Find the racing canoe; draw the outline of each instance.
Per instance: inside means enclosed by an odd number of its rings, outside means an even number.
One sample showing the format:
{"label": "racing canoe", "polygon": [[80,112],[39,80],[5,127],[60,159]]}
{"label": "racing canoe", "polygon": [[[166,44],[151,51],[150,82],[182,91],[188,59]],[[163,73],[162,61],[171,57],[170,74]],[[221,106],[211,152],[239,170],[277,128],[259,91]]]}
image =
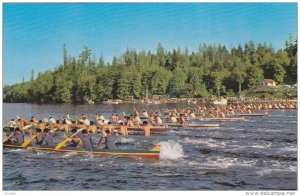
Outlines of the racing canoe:
{"label": "racing canoe", "polygon": [[134,139],[136,141],[148,141],[157,140],[162,141],[175,140],[179,140],[179,136],[173,135],[153,135],[149,136],[137,135],[130,135],[126,136],[118,136],[119,141],[121,139]]}
{"label": "racing canoe", "polygon": [[[150,126],[150,131],[160,132],[164,132],[168,130],[168,127],[166,126]],[[138,131],[144,131],[143,126],[143,125],[139,126],[129,126],[128,125],[127,130]],[[101,126],[98,127],[98,132],[101,132]],[[119,126],[114,126],[114,129],[119,129]]]}
{"label": "racing canoe", "polygon": [[136,157],[152,159],[159,159],[160,155],[160,145],[156,145],[153,149],[146,151],[148,150],[142,150],[122,149],[94,149],[90,151],[84,149],[73,147],[64,147],[60,149],[55,150],[54,148],[50,148],[38,146],[31,146],[23,147],[15,145],[7,144],[3,144],[4,149],[5,148],[11,148],[20,149],[25,148],[33,150],[37,150],[48,151],[64,153],[72,152],[79,153],[91,153],[97,155],[112,155],[130,157]]}
{"label": "racing canoe", "polygon": [[250,116],[248,117],[255,116],[268,116],[268,112],[264,113],[259,113],[245,114],[237,114],[227,115],[230,116],[243,116],[247,117]]}
{"label": "racing canoe", "polygon": [[245,118],[243,117],[237,117],[235,118],[197,118],[193,119],[191,118],[187,120],[192,121],[208,121],[223,122],[230,122],[241,121],[245,121]]}
{"label": "racing canoe", "polygon": [[166,124],[170,127],[174,127],[183,128],[208,128],[219,127],[219,124],[189,124],[185,125],[177,124]]}
{"label": "racing canoe", "polygon": [[[150,131],[160,132],[164,132],[168,130],[167,126],[151,126],[150,129]],[[142,126],[138,127],[139,126],[135,126],[133,127],[127,127],[128,130],[139,131],[144,131],[143,127]]]}

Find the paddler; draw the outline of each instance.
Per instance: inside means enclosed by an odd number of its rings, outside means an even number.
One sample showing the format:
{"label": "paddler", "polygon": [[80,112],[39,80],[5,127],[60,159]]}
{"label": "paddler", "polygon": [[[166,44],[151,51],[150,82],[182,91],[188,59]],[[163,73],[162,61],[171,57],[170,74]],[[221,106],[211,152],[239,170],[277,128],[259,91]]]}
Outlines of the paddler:
{"label": "paddler", "polygon": [[40,137],[41,133],[42,135],[42,130],[38,128],[36,130],[37,137],[36,138],[36,144],[38,145],[42,145],[43,143],[43,138]]}
{"label": "paddler", "polygon": [[116,148],[115,143],[116,140],[116,136],[110,132],[111,131],[106,130],[107,135],[105,139],[105,148],[108,149],[114,149]]}
{"label": "paddler", "polygon": [[[78,146],[81,141],[78,134],[77,134],[73,136],[71,142],[72,143],[67,146],[71,147],[78,147]],[[75,128],[71,130],[72,134],[75,134],[77,131],[77,129]]]}
{"label": "paddler", "polygon": [[133,127],[134,125],[134,123],[132,119],[132,116],[128,117],[127,118],[127,126],[129,127]]}
{"label": "paddler", "polygon": [[21,131],[22,129],[23,131],[23,129],[25,125],[24,119],[23,121],[20,117],[17,121],[17,127],[19,127]]}
{"label": "paddler", "polygon": [[142,122],[139,116],[135,114],[133,119],[134,125],[140,126],[140,125]]}
{"label": "paddler", "polygon": [[30,120],[31,120],[35,123],[37,123],[39,122],[35,119],[36,118],[32,116]]}
{"label": "paddler", "polygon": [[82,142],[82,146],[86,149],[88,150],[92,150],[94,147],[92,137],[88,132],[86,129],[83,129],[80,136],[79,137]]}
{"label": "paddler", "polygon": [[86,118],[88,117],[84,115],[82,118],[83,122],[83,123],[85,126],[89,126],[90,124],[90,122],[88,118]]}
{"label": "paddler", "polygon": [[44,118],[43,116],[43,122],[45,123],[49,123],[49,119],[48,118]]}
{"label": "paddler", "polygon": [[146,110],[143,110],[142,115],[144,117],[148,117],[149,116]]}
{"label": "paddler", "polygon": [[101,114],[99,116],[100,121],[101,120],[106,120],[104,116]]}
{"label": "paddler", "polygon": [[103,124],[103,119],[102,121],[97,113],[95,116],[95,121],[97,126],[102,126]]}
{"label": "paddler", "polygon": [[32,117],[29,122],[28,124],[31,125],[28,129],[30,134],[30,137],[32,137],[32,132],[36,127],[37,125],[34,121],[33,117]]}
{"label": "paddler", "polygon": [[48,119],[48,122],[51,123],[55,124],[56,122],[56,121],[51,115]]}
{"label": "paddler", "polygon": [[72,124],[71,120],[68,119],[64,117],[62,117],[62,122],[64,122],[68,125],[72,125]]}
{"label": "paddler", "polygon": [[106,137],[106,131],[107,129],[110,130],[109,128],[110,128],[108,124],[104,124],[103,126],[102,124],[101,131],[101,137]]}
{"label": "paddler", "polygon": [[56,129],[61,131],[70,132],[70,128],[66,121],[66,120],[67,119],[63,120],[62,125],[57,128],[53,128],[52,126],[52,129]]}
{"label": "paddler", "polygon": [[150,115],[149,118],[150,124],[152,125],[156,125],[155,119],[154,115]]}
{"label": "paddler", "polygon": [[246,108],[245,112],[248,114],[251,114],[252,112],[250,107],[249,104]]}
{"label": "paddler", "polygon": [[14,144],[20,146],[24,143],[24,136],[25,134],[21,132],[20,128],[18,127],[16,127],[14,131],[15,132],[13,136],[9,139],[13,145]]}
{"label": "paddler", "polygon": [[235,113],[232,107],[230,106],[227,111],[229,115],[234,115]]}
{"label": "paddler", "polygon": [[112,121],[110,121],[114,124],[118,124],[117,123],[118,120],[116,115],[114,114],[112,114]]}
{"label": "paddler", "polygon": [[14,129],[16,128],[12,127],[4,127],[3,130],[3,135],[6,136],[4,135],[8,136],[14,133]]}
{"label": "paddler", "polygon": [[49,128],[53,130],[54,130],[58,129],[61,125],[59,120],[55,120],[57,121],[54,123],[50,123],[48,127]]}
{"label": "paddler", "polygon": [[55,147],[54,140],[55,132],[52,132],[51,129],[47,128],[44,130],[44,134],[43,135],[39,137],[43,142],[42,142],[43,144],[41,145],[51,148]]}
{"label": "paddler", "polygon": [[189,114],[190,116],[190,118],[195,119],[196,117],[194,111],[195,110],[191,110]]}
{"label": "paddler", "polygon": [[177,110],[178,109],[174,108],[172,114],[173,116],[177,117],[178,115]]}
{"label": "paddler", "polygon": [[155,118],[155,122],[156,126],[162,125],[163,124],[162,119],[158,116],[153,117]]}
{"label": "paddler", "polygon": [[81,129],[85,129],[86,127],[84,124],[84,123],[80,118],[78,122],[77,120],[76,128]]}
{"label": "paddler", "polygon": [[114,133],[119,131],[115,130],[115,126],[110,122],[108,122],[108,127],[111,133],[113,134]]}
{"label": "paddler", "polygon": [[13,135],[15,132],[15,128],[11,127],[10,126],[8,131],[4,130],[6,131],[3,131],[3,137],[5,134],[5,136],[9,138],[5,140],[7,141],[3,143],[7,144],[11,144],[12,142],[8,139],[13,136],[10,135]]}
{"label": "paddler", "polygon": [[122,122],[122,117],[120,115],[116,114],[115,117],[116,115],[116,119],[118,124]]}
{"label": "paddler", "polygon": [[209,112],[207,116],[209,118],[215,118],[215,115],[214,115],[212,110],[209,110]]}
{"label": "paddler", "polygon": [[214,116],[218,118],[225,118],[225,114],[223,113],[219,107],[217,107],[215,108],[215,112]]}
{"label": "paddler", "polygon": [[120,128],[118,133],[121,135],[126,135],[124,136],[128,135],[128,131],[126,125],[125,126],[123,122],[120,123]]}
{"label": "paddler", "polygon": [[156,114],[158,117],[162,117],[162,115],[159,109],[156,113]]}
{"label": "paddler", "polygon": [[221,118],[225,118],[225,112],[222,112],[221,109],[219,113]]}
{"label": "paddler", "polygon": [[97,132],[97,127],[93,121],[90,121],[90,127],[89,125],[87,130],[89,133],[96,134]]}
{"label": "paddler", "polygon": [[147,121],[144,121],[143,124],[144,136],[150,136],[150,126]]}
{"label": "paddler", "polygon": [[37,128],[41,129],[43,132],[46,127],[45,123],[41,120],[39,120],[39,122],[36,127]]}
{"label": "paddler", "polygon": [[185,119],[183,114],[180,114],[180,125],[185,126],[186,126],[187,122],[186,123],[186,119]]}
{"label": "paddler", "polygon": [[16,127],[17,125],[17,124],[14,119],[12,119],[7,123],[9,126],[10,127]]}
{"label": "paddler", "polygon": [[170,117],[171,122],[173,123],[177,123],[177,117],[172,114]]}

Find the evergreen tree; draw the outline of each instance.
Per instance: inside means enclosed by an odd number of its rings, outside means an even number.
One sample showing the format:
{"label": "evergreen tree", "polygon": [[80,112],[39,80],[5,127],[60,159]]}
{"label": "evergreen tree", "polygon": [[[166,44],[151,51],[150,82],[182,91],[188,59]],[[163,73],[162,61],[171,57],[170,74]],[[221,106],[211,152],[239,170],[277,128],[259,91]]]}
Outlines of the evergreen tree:
{"label": "evergreen tree", "polygon": [[7,86],[6,84],[3,89],[3,101],[8,102],[58,103],[99,103],[108,99],[114,99],[116,98],[125,99],[131,96],[138,99],[143,97],[146,93],[146,88],[148,94],[168,95],[172,97],[205,97],[220,90],[221,95],[231,95],[235,92],[240,92],[245,89],[255,88],[264,78],[269,79],[273,79],[280,84],[293,84],[297,82],[297,40],[290,35],[283,49],[276,51],[271,46],[264,43],[255,45],[252,41],[245,43],[243,48],[241,44],[229,50],[223,45],[218,45],[204,44],[199,46],[198,50],[189,52],[187,47],[183,51],[179,48],[168,51],[164,49],[162,45],[158,43],[156,53],[141,51],[137,53],[135,49],[131,49],[127,48],[123,55],[118,58],[113,56],[111,67],[109,62],[105,65],[102,54],[96,64],[95,56],[88,47],[84,47],[83,51],[79,54],[78,58],[72,57],[67,58],[67,49],[65,43],[63,46],[63,63],[53,71],[49,71],[38,73],[36,79],[33,68],[31,71],[29,83],[24,81],[24,76],[21,83]]}
{"label": "evergreen tree", "polygon": [[33,82],[34,78],[34,68],[33,70],[32,68],[31,73],[30,81]]}
{"label": "evergreen tree", "polygon": [[98,67],[104,67],[105,65],[104,60],[102,55],[101,53],[98,63]]}
{"label": "evergreen tree", "polygon": [[63,47],[63,62],[64,68],[67,64],[67,51],[66,44],[64,44]]}

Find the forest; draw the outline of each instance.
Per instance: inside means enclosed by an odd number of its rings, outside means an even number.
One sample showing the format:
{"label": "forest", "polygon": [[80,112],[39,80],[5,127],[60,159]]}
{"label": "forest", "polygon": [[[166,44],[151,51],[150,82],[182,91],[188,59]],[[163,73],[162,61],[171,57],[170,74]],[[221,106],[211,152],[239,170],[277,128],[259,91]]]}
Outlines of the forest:
{"label": "forest", "polygon": [[52,70],[41,72],[36,75],[32,69],[31,80],[11,85],[3,85],[3,96],[4,102],[52,103],[100,103],[109,99],[126,99],[131,96],[136,99],[144,98],[146,92],[150,96],[155,95],[162,95],[170,97],[185,97],[194,98],[207,97],[219,93],[223,96],[232,96],[245,90],[256,88],[257,84],[264,79],[273,79],[278,84],[297,84],[297,39],[289,36],[283,48],[276,51],[271,46],[264,43],[256,44],[252,41],[228,49],[224,45],[208,44],[201,44],[196,51],[191,51],[187,48],[177,48],[167,52],[159,42],[155,52],[147,51],[138,51],[128,48],[120,57],[113,57],[111,63],[105,62],[102,55],[96,60],[89,47],[84,46],[78,57],[69,56],[66,45],[62,47],[63,57],[61,65]]}

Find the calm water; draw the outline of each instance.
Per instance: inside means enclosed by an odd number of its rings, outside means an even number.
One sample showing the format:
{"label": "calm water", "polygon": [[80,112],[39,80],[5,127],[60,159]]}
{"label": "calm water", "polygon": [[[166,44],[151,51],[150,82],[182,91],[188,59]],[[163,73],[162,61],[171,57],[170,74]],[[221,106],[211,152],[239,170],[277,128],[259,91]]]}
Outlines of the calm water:
{"label": "calm water", "polygon": [[[3,190],[41,190],[45,189],[52,190],[260,190],[264,189],[273,190],[297,190],[297,111],[270,111],[268,117],[250,117],[244,122],[226,122],[220,123],[220,128],[214,129],[201,129],[169,130],[168,134],[181,133],[181,139],[177,142],[162,142],[161,160],[153,160],[107,156],[94,156],[90,154],[79,154],[71,153],[63,154],[26,150],[13,150],[4,149],[3,156]],[[75,117],[85,112],[91,119],[95,113],[103,113],[106,117],[110,117],[112,113],[130,112],[133,105],[45,105],[23,104],[3,104],[3,122],[16,117],[17,114],[27,119],[32,115],[39,119],[42,115],[46,117],[50,115],[57,118],[70,114],[70,117]],[[148,106],[136,105],[137,110],[147,109],[149,111],[159,108],[172,107],[172,105],[160,105]],[[121,146],[135,146],[143,149],[143,142],[125,141]]]}

